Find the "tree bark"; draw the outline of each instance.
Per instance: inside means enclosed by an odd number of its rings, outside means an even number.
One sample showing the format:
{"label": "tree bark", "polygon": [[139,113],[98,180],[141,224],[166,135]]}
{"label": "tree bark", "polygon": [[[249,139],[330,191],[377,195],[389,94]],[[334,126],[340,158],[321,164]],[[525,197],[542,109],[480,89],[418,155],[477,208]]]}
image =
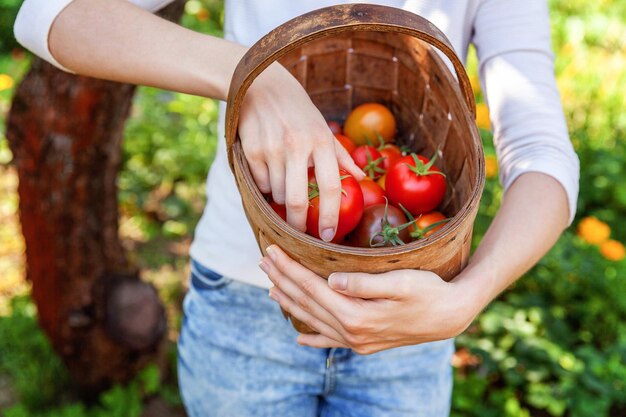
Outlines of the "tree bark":
{"label": "tree bark", "polygon": [[[98,392],[113,383],[127,381],[143,366],[161,353],[167,326],[163,307],[154,288],[140,280],[137,268],[129,264],[118,236],[117,174],[120,167],[123,132],[135,90],[134,86],[72,75],[61,71],[36,57],[30,70],[17,89],[7,121],[7,136],[19,177],[20,217],[26,244],[27,277],[32,283],[32,295],[38,309],[40,323],[55,349],[63,359],[77,385],[88,392]],[[185,1],[178,0],[162,11],[161,15],[173,20],[179,20]]]}

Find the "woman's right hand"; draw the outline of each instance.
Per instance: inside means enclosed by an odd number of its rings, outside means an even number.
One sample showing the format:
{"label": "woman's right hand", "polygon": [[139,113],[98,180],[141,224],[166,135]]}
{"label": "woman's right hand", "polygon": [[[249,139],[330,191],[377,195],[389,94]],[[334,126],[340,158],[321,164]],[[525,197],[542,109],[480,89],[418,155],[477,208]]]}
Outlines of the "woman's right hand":
{"label": "woman's right hand", "polygon": [[297,80],[283,67],[275,63],[268,68],[255,80],[245,96],[239,123],[239,132],[244,152],[254,178],[261,192],[270,193],[277,203],[287,205],[287,222],[300,231],[305,231],[308,206],[308,167],[313,166],[320,192],[320,235],[324,241],[330,241],[334,237],[337,226],[341,195],[339,168],[343,168],[360,181],[365,176],[361,169],[355,164],[349,154],[336,139],[328,127],[326,121]]}

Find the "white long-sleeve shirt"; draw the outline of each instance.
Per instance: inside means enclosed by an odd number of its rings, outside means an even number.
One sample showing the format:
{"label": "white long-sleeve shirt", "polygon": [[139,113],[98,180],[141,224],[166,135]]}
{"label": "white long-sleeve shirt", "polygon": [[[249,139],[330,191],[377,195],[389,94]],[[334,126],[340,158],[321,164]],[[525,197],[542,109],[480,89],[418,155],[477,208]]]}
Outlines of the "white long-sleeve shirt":
{"label": "white long-sleeve shirt", "polygon": [[[500,169],[500,177],[505,190],[523,173],[540,172],[555,178],[564,188],[568,197],[571,222],[575,214],[579,175],[579,163],[570,141],[556,85],[552,53],[547,0],[401,0],[365,1],[401,8],[423,16],[435,24],[447,35],[456,51],[462,58],[466,57],[470,42],[476,46],[479,62],[479,73],[484,94],[488,102]],[[217,154],[207,180],[208,203],[197,227],[190,254],[193,258],[219,273],[237,280],[264,287],[271,287],[271,282],[257,266],[261,255],[245,216],[233,176],[228,166],[223,131],[224,104],[222,102]],[[273,28],[296,16],[318,8],[352,1],[322,0],[225,0],[225,38],[249,46]],[[25,0],[15,22],[15,35],[20,43],[41,57],[63,69],[49,51],[48,35],[54,19],[73,0]],[[154,12],[172,0],[130,0],[134,4]]]}

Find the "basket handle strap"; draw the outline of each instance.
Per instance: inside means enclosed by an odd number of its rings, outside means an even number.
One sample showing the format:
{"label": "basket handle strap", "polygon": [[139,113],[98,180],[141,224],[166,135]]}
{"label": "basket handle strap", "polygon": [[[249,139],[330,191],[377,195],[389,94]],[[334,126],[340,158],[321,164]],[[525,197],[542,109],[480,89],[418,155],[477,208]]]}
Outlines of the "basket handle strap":
{"label": "basket handle strap", "polygon": [[271,64],[283,56],[306,43],[323,37],[348,31],[363,31],[394,32],[408,35],[424,41],[437,48],[449,58],[453,65],[469,111],[475,119],[475,101],[470,82],[463,66],[446,36],[428,20],[413,13],[400,9],[378,5],[358,4],[346,4],[319,9],[297,17],[274,29],[253,45],[245,54],[235,69],[231,82],[228,95],[225,132],[229,161],[232,169],[233,163],[232,148],[236,140],[240,112],[245,94],[256,77]]}

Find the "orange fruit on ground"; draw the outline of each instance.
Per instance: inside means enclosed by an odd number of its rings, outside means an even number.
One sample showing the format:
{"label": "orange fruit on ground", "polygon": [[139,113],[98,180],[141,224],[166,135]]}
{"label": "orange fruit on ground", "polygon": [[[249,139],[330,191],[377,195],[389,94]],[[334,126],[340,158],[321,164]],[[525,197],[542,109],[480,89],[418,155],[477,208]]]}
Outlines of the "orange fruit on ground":
{"label": "orange fruit on ground", "polygon": [[614,240],[607,240],[601,244],[600,249],[600,253],[607,259],[613,261],[619,261],[623,260],[626,256],[626,249],[622,243],[618,241]]}
{"label": "orange fruit on ground", "polygon": [[368,144],[368,140],[371,145],[377,147],[380,143],[379,137],[385,142],[390,142],[395,138],[396,130],[396,122],[395,118],[389,109],[384,105],[377,103],[364,103],[354,108],[345,121],[343,129],[344,134],[350,138],[357,146]]}
{"label": "orange fruit on ground", "polygon": [[578,225],[577,233],[582,239],[589,243],[598,245],[608,240],[611,231],[609,225],[592,216],[583,218]]}

